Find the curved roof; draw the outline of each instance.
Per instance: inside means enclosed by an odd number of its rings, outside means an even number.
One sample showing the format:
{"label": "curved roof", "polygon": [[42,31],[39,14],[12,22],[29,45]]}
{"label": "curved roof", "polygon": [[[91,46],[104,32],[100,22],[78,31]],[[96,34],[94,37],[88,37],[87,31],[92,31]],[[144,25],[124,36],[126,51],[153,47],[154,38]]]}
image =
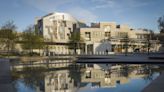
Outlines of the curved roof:
{"label": "curved roof", "polygon": [[43,17],[47,17],[46,18],[48,17],[50,20],[62,20],[69,21],[77,23],[78,22],[77,19],[76,19],[71,15],[67,13],[63,13],[56,12],[52,13],[51,13]]}

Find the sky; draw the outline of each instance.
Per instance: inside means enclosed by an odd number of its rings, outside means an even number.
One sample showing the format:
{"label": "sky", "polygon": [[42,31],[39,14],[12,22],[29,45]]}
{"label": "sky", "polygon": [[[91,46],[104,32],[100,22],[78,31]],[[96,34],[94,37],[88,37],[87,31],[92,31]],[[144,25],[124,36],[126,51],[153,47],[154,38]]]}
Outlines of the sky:
{"label": "sky", "polygon": [[159,32],[158,28],[158,24],[157,22],[158,18],[164,15],[164,0],[0,0],[0,26],[2,26],[6,21],[13,20],[15,24],[16,24],[18,28],[17,30],[19,31],[23,31],[28,26],[34,24],[34,20],[36,17],[40,17],[52,12],[63,12],[68,13],[75,17],[77,19],[85,22],[88,24],[92,22],[115,22],[118,24],[126,24],[130,26],[132,28],[138,29],[139,28],[145,28],[153,30],[156,32]]}

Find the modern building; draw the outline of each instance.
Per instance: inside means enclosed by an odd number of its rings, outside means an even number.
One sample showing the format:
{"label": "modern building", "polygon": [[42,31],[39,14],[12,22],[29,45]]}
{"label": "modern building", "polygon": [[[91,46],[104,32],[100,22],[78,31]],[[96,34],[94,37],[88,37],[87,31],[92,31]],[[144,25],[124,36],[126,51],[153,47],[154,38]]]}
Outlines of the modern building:
{"label": "modern building", "polygon": [[[152,41],[150,37],[150,32],[142,29],[137,29],[139,30],[132,29],[127,25],[118,25],[114,22],[102,22],[98,23],[91,23],[91,27],[87,28],[80,28],[80,33],[82,38],[84,38],[86,45],[85,49],[86,51],[84,52],[91,54],[89,53],[96,54],[103,54],[113,52],[117,53],[124,52],[126,51],[126,47],[127,48],[127,52],[133,52],[135,51],[146,52],[148,47],[148,44],[151,44],[151,46],[149,47],[151,51],[157,51],[159,48],[158,40],[154,40]],[[155,47],[157,48],[154,48]]]}
{"label": "modern building", "polygon": [[[48,42],[49,43],[49,47],[48,48],[50,53],[48,54],[69,54],[70,52],[68,46],[69,39],[71,35],[72,32],[75,31],[82,26],[82,27],[86,25],[85,24],[79,21],[69,14],[65,13],[61,13],[55,12],[56,13],[51,13],[47,15],[40,18],[36,18],[35,23],[36,27],[38,30],[38,34],[43,35],[43,36],[45,40],[45,42]],[[45,52],[47,51],[42,51]]]}
{"label": "modern building", "polygon": [[150,51],[158,51],[160,45],[158,44],[158,40],[154,40],[152,41],[150,36],[150,32],[142,29],[138,29],[138,30],[130,28],[128,25],[118,25],[114,22],[109,22],[91,23],[91,26],[89,27],[84,23],[79,21],[69,14],[65,13],[61,13],[55,12],[56,13],[51,13],[47,15],[40,18],[37,18],[35,22],[36,27],[38,30],[38,34],[42,34],[45,39],[45,41],[48,45],[47,49],[43,50],[44,55],[49,54],[47,55],[62,54],[69,54],[73,53],[73,51],[69,49],[68,45],[70,40],[71,35],[74,31],[80,33],[81,38],[82,38],[85,45],[81,51],[79,48],[78,53],[81,54],[107,54],[129,52],[146,52],[148,47]]}

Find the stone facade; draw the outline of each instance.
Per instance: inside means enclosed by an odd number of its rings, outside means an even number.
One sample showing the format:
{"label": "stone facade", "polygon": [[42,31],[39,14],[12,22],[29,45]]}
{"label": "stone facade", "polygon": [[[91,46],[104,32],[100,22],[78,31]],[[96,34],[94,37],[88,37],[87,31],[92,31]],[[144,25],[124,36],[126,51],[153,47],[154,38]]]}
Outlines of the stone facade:
{"label": "stone facade", "polygon": [[[151,32],[145,31],[142,29],[137,30],[133,29],[132,29],[126,25],[116,25],[116,23],[112,22],[101,22],[99,23],[93,23],[92,22],[91,27],[87,28],[80,28],[80,33],[82,38],[84,38],[86,45],[86,53],[101,54],[99,53],[103,54],[112,52],[116,52],[120,53],[121,52],[125,52],[126,49],[126,47],[128,52],[132,52],[136,51],[141,52],[146,52],[148,47],[148,42],[151,44],[150,49],[152,51],[158,51],[159,47],[158,41],[156,40],[150,40],[151,38],[149,37],[150,33]],[[102,48],[101,50],[96,50],[97,47]],[[96,45],[100,44],[99,45],[99,46]]]}

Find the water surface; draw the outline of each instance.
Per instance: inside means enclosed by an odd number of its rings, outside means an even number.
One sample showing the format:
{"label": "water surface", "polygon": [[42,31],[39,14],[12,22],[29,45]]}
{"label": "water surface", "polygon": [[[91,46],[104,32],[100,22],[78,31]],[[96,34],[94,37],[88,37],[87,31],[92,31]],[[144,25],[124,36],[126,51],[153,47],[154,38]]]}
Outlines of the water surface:
{"label": "water surface", "polygon": [[118,64],[74,64],[69,63],[65,64],[49,65],[44,66],[40,65],[41,66],[28,66],[28,67],[24,65],[22,68],[14,67],[12,72],[13,78],[13,82],[17,91],[18,92],[140,92],[158,76],[160,75],[160,70],[158,66],[154,65],[149,65],[141,64],[143,65],[125,64],[120,65]]}

